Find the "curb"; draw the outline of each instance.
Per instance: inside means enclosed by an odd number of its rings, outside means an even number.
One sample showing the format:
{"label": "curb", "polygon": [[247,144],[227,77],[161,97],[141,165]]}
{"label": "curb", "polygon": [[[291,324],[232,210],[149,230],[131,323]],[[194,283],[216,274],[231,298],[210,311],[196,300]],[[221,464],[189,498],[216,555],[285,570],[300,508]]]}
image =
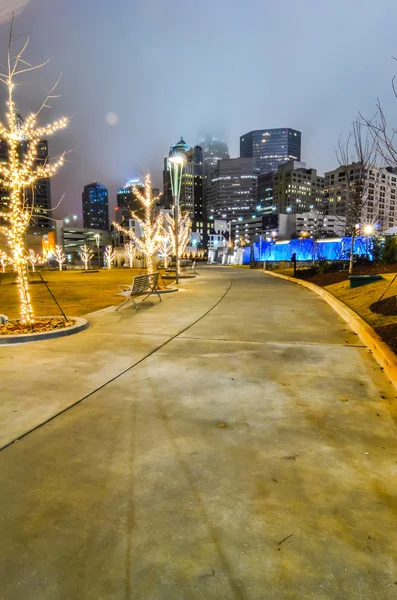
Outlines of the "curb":
{"label": "curb", "polygon": [[53,339],[72,335],[80,332],[88,328],[89,324],[87,320],[81,317],[69,317],[76,320],[76,323],[70,327],[50,332],[41,332],[22,335],[4,335],[0,336],[0,346],[4,345],[17,344]]}
{"label": "curb", "polygon": [[397,357],[370,325],[363,320],[358,314],[326,290],[312,283],[270,271],[264,270],[264,273],[302,286],[307,288],[318,295],[333,308],[338,315],[344,319],[365,345],[372,353],[376,361],[384,371],[397,391]]}

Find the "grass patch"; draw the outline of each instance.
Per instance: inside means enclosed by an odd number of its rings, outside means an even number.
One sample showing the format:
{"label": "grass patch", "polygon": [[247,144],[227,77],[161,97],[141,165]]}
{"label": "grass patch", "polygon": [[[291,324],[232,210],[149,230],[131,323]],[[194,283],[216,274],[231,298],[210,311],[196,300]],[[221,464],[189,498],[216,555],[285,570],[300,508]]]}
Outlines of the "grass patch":
{"label": "grass patch", "polygon": [[[86,273],[79,271],[41,271],[44,280],[48,282],[49,287],[67,316],[80,316],[123,302],[123,298],[115,295],[118,291],[117,284],[131,284],[134,276],[144,272],[140,269],[118,268],[103,269],[98,272]],[[19,318],[18,290],[15,284],[15,273],[7,273],[2,275],[0,287],[0,313],[6,314],[11,319]],[[32,282],[40,279],[37,274],[31,274],[32,284],[29,288],[36,317],[60,314],[59,310],[44,284]]]}
{"label": "grass patch", "polygon": [[[383,279],[360,287],[351,289],[349,282],[346,281],[326,286],[324,288],[351,308],[374,328],[386,325],[397,323],[397,316],[387,316],[374,313],[370,310],[370,306],[377,301],[387,288],[396,273],[382,274]],[[397,278],[396,281],[390,288],[385,296],[386,299],[397,294]]]}

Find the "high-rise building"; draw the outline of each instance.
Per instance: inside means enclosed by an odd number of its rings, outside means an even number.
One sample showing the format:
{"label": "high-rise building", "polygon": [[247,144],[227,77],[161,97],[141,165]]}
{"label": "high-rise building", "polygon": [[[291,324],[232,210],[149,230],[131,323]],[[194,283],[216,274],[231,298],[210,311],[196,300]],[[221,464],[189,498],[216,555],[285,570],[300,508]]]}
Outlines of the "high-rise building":
{"label": "high-rise building", "polygon": [[274,189],[274,178],[275,174],[272,171],[267,173],[263,173],[258,176],[257,193],[257,210],[259,214],[266,214],[275,213],[277,209],[274,203],[273,193]]}
{"label": "high-rise building", "polygon": [[95,182],[85,186],[82,196],[83,214],[83,223],[85,228],[90,228],[104,230],[108,230],[109,226],[108,190],[100,183]]}
{"label": "high-rise building", "polygon": [[316,169],[307,169],[305,163],[295,161],[291,161],[287,163],[279,166],[277,173],[274,174],[273,195],[273,206],[278,214],[286,213],[297,214],[312,211],[316,211],[321,212],[323,207],[324,187],[324,177],[318,176]]}
{"label": "high-rise building", "polygon": [[143,217],[144,208],[137,198],[135,191],[137,190],[144,194],[144,184],[138,179],[131,179],[123,187],[118,189],[117,195],[116,218],[117,223],[121,224],[128,223],[132,212],[136,213],[139,217]]}
{"label": "high-rise building", "polygon": [[229,159],[230,157],[227,143],[223,141],[210,137],[206,137],[204,141],[200,142],[199,146],[201,147],[203,152],[204,174],[204,196],[205,196],[215,172],[218,160],[222,160]]}
{"label": "high-rise building", "polygon": [[203,152],[200,146],[190,147],[181,137],[180,141],[170,148],[169,156],[164,159],[163,184],[164,182],[164,207],[169,208],[172,206],[173,202],[168,161],[170,156],[175,155],[181,155],[184,159],[184,163],[181,188],[180,197],[180,207],[190,213],[192,219],[199,218],[203,219]]}
{"label": "high-rise building", "polygon": [[259,171],[255,166],[255,162],[253,158],[234,158],[236,159],[219,160],[212,179],[208,199],[208,211],[209,217],[233,220],[252,216],[256,214],[257,198],[257,179]]}
{"label": "high-rise building", "polygon": [[[360,163],[353,163],[346,166],[340,166],[333,171],[325,173],[325,183],[323,209],[325,214],[346,217],[347,234],[351,232],[351,227],[357,225],[363,226],[372,225],[381,230],[397,226],[397,210],[396,201],[397,179],[397,170],[390,167],[384,168],[374,168],[364,175],[364,185],[363,181],[363,170]],[[359,223],[353,223],[354,219],[349,201],[352,194],[347,192],[347,185],[364,188],[364,193],[362,201],[362,208]]]}
{"label": "high-rise building", "polygon": [[[29,232],[40,232],[51,229],[51,222],[49,210],[51,209],[51,190],[49,178],[44,178],[36,181],[31,188],[26,188],[24,192],[26,201],[29,206],[33,207],[29,228]],[[47,140],[39,140],[37,147],[37,154],[35,162],[36,167],[48,161],[48,144]],[[0,163],[5,164],[8,162],[8,144],[4,141],[0,141]],[[7,207],[10,198],[8,189],[0,188],[0,210]],[[27,149],[27,142],[22,138],[18,148],[21,162]],[[17,125],[21,126],[23,122],[21,115],[17,114]]]}
{"label": "high-rise building", "polygon": [[256,167],[260,169],[260,173],[266,173],[271,171],[276,172],[279,165],[292,160],[301,161],[301,132],[290,128],[277,128],[275,129],[265,129],[252,131],[245,134],[240,137],[240,156],[254,158]]}
{"label": "high-rise building", "polygon": [[189,212],[192,220],[192,233],[200,233],[202,245],[206,245],[207,241],[206,214],[206,207],[204,203],[203,186],[203,177],[204,173],[203,160],[203,152],[200,146],[191,147],[182,138],[179,142],[170,148],[169,156],[164,159],[163,183],[164,187],[163,207],[168,209],[172,207],[173,201],[169,168],[169,157],[173,155],[181,155],[184,159],[184,163],[180,196],[180,208],[185,211]]}

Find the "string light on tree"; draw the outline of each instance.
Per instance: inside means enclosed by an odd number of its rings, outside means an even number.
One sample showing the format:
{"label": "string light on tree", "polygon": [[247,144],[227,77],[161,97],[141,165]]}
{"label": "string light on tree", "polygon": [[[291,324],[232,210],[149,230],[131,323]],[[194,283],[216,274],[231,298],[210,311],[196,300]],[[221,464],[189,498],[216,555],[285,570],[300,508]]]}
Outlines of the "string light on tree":
{"label": "string light on tree", "polygon": [[[36,181],[55,175],[64,162],[64,154],[54,161],[38,164],[37,151],[41,140],[52,135],[67,126],[69,119],[61,118],[46,126],[39,126],[39,116],[44,108],[50,108],[49,101],[57,96],[53,94],[59,79],[49,92],[38,110],[28,115],[24,122],[20,120],[14,99],[15,80],[22,74],[36,70],[48,63],[31,66],[23,57],[29,42],[29,37],[19,52],[14,57],[13,43],[17,37],[13,35],[13,21],[12,21],[9,38],[8,51],[8,68],[6,73],[0,73],[0,82],[4,84],[7,90],[6,115],[6,123],[0,122],[0,138],[7,146],[7,161],[0,164],[0,185],[9,191],[10,199],[7,205],[0,213],[3,224],[0,230],[5,234],[10,250],[10,257],[17,274],[17,281],[20,303],[20,314],[22,323],[33,327],[34,317],[27,274],[28,253],[25,248],[25,235],[29,225],[33,209],[32,202],[28,200],[27,189],[34,185]],[[21,152],[21,143],[27,149]]]}
{"label": "string light on tree", "polygon": [[105,263],[108,269],[111,269],[113,263],[115,258],[116,253],[114,249],[113,249],[111,245],[107,245],[105,249],[104,255]]}
{"label": "string light on tree", "polygon": [[[179,258],[184,254],[190,239],[191,227],[192,223],[188,212],[179,213],[178,226],[178,256]],[[176,254],[175,223],[174,218],[171,214],[166,214],[165,219],[165,231],[170,237],[173,253]]]}
{"label": "string light on tree", "polygon": [[114,228],[131,238],[135,245],[138,251],[144,255],[146,259],[147,269],[149,274],[154,273],[154,256],[158,250],[161,242],[160,233],[162,229],[162,219],[160,215],[155,216],[155,209],[158,198],[153,196],[150,176],[148,173],[145,180],[145,190],[143,195],[135,185],[133,189],[135,196],[142,206],[144,210],[144,218],[142,219],[132,211],[132,217],[140,226],[142,234],[139,238],[133,230],[128,230],[113,221]]}
{"label": "string light on tree", "polygon": [[0,250],[0,264],[2,268],[2,272],[5,273],[5,269],[7,265],[11,263],[11,261],[9,257],[4,251]]}
{"label": "string light on tree", "polygon": [[129,241],[124,244],[125,251],[129,261],[129,265],[131,269],[132,268],[134,259],[136,254],[136,246],[130,241]]}
{"label": "string light on tree", "polygon": [[62,246],[56,245],[54,249],[54,254],[55,258],[58,263],[59,267],[59,270],[62,271],[62,266],[66,259]]}
{"label": "string light on tree", "polygon": [[82,260],[84,264],[84,269],[87,270],[89,269],[89,265],[90,261],[92,258],[94,253],[92,249],[92,248],[85,244],[85,245],[81,246],[80,249],[81,250],[79,253]]}
{"label": "string light on tree", "polygon": [[168,264],[168,259],[171,255],[173,250],[172,246],[170,242],[170,238],[168,235],[164,235],[162,236],[161,237],[161,242],[159,248],[159,252],[160,256],[164,259],[164,268],[167,268]]}
{"label": "string light on tree", "polygon": [[41,259],[41,257],[40,255],[35,253],[34,250],[30,249],[29,252],[28,259],[31,265],[32,271],[35,272],[35,265],[39,263]]}

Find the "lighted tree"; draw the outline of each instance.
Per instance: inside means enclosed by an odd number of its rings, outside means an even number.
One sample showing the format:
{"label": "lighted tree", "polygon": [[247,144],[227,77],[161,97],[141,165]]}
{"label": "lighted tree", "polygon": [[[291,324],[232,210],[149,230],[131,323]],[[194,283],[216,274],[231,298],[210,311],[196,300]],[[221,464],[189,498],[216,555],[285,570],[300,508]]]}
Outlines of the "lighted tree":
{"label": "lighted tree", "polygon": [[134,259],[136,254],[136,248],[135,244],[130,241],[129,241],[124,244],[125,251],[129,261],[129,265],[131,269],[132,268]]}
{"label": "lighted tree", "polygon": [[37,149],[41,140],[50,136],[58,130],[65,128],[68,122],[65,117],[45,126],[39,126],[39,117],[42,110],[49,107],[49,100],[56,97],[53,93],[58,82],[53,87],[38,110],[29,114],[23,122],[19,116],[14,99],[15,80],[21,75],[37,69],[48,63],[32,66],[23,57],[29,42],[29,37],[18,52],[14,56],[13,43],[18,37],[13,35],[13,23],[12,21],[9,38],[7,69],[6,73],[0,73],[0,81],[6,86],[7,96],[5,121],[0,123],[0,139],[5,143],[7,150],[7,161],[0,164],[0,185],[9,191],[10,199],[7,205],[0,213],[3,223],[1,229],[5,234],[10,250],[10,257],[17,274],[17,280],[20,302],[21,322],[32,326],[34,322],[34,315],[29,290],[27,271],[28,255],[25,249],[25,236],[34,208],[34,200],[29,192],[37,181],[55,175],[64,160],[64,154],[53,162],[40,163],[37,159]]}
{"label": "lighted tree", "polygon": [[62,246],[56,245],[54,249],[54,253],[56,261],[57,261],[59,266],[59,270],[62,271],[62,266],[66,259]]}
{"label": "lighted tree", "polygon": [[[179,214],[178,225],[178,255],[179,259],[183,255],[190,240],[191,226],[192,224],[189,212],[182,212]],[[170,240],[173,254],[176,255],[175,222],[174,217],[169,214],[165,214],[165,230],[170,237]]]}
{"label": "lighted tree", "polygon": [[161,242],[159,248],[159,252],[160,256],[164,259],[164,268],[167,268],[168,264],[168,259],[172,254],[172,247],[170,241],[170,237],[167,235],[165,235],[161,237]]}
{"label": "lighted tree", "polygon": [[94,253],[92,249],[92,248],[85,244],[85,245],[81,246],[80,249],[81,250],[79,254],[84,264],[84,269],[88,271],[89,265]]}
{"label": "lighted tree", "polygon": [[158,250],[161,240],[159,235],[162,228],[162,219],[160,215],[155,215],[156,202],[158,198],[153,196],[151,185],[150,175],[146,174],[144,195],[137,187],[133,188],[135,196],[142,206],[143,210],[143,218],[133,212],[131,214],[133,219],[139,224],[142,235],[138,236],[135,231],[126,229],[117,223],[113,222],[114,227],[125,235],[131,238],[139,252],[145,255],[148,273],[154,273],[154,256]]}
{"label": "lighted tree", "polygon": [[108,269],[110,269],[111,268],[115,258],[116,253],[114,249],[113,249],[111,245],[107,245],[104,254],[105,262]]}
{"label": "lighted tree", "polygon": [[34,250],[30,249],[29,251],[28,258],[29,262],[30,262],[33,273],[35,270],[35,265],[39,263],[41,259],[40,255],[35,253]]}
{"label": "lighted tree", "polygon": [[0,264],[2,268],[2,271],[4,274],[6,266],[11,262],[9,257],[4,251],[0,250]]}

